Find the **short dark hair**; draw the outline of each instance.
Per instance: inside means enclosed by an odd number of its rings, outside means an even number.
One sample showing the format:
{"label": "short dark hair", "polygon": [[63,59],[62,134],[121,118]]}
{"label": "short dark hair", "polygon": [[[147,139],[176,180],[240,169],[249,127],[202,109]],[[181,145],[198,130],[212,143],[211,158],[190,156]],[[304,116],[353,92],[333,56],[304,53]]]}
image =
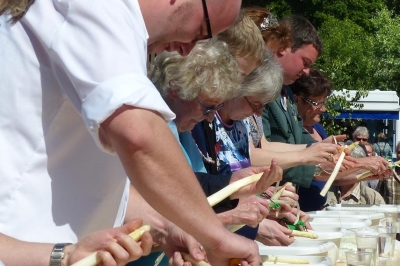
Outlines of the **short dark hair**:
{"label": "short dark hair", "polygon": [[315,68],[311,68],[308,75],[303,75],[299,78],[292,84],[289,86],[294,94],[301,96],[305,98],[323,96],[325,95],[328,96],[332,93],[333,84],[326,74]]}
{"label": "short dark hair", "polygon": [[321,39],[313,25],[305,18],[301,16],[297,15],[289,15],[278,22],[281,24],[286,24],[290,30],[292,46],[291,47],[292,53],[301,48],[305,45],[312,44],[320,55],[322,52],[323,47]]}

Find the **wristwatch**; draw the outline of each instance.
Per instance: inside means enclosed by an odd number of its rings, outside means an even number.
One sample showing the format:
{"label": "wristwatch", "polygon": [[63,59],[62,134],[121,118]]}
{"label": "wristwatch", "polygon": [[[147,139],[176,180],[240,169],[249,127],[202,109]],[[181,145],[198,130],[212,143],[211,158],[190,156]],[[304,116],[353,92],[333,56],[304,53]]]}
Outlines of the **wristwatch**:
{"label": "wristwatch", "polygon": [[55,244],[51,253],[50,260],[50,266],[61,266],[61,262],[64,257],[64,253],[63,251],[65,247],[66,246],[72,244],[70,243],[59,243]]}
{"label": "wristwatch", "polygon": [[314,175],[314,176],[318,176],[321,175],[321,174],[323,170],[321,164],[319,164],[315,166]]}

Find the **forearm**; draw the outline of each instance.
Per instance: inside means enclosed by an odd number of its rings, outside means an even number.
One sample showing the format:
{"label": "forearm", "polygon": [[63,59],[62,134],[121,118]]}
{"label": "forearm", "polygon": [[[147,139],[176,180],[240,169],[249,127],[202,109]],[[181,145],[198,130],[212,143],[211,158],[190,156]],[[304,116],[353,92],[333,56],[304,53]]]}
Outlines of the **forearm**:
{"label": "forearm", "polygon": [[300,151],[305,149],[306,148],[306,144],[291,144],[279,142],[270,142],[266,141],[262,143],[262,149],[272,151],[289,152]]}
{"label": "forearm", "polygon": [[365,172],[365,170],[361,169],[350,169],[343,172],[344,173],[339,173],[337,178],[336,179],[333,184],[338,186],[342,186],[349,185],[359,182],[359,180],[357,180],[357,175]]}
{"label": "forearm", "polygon": [[150,232],[155,242],[158,243],[158,240],[167,234],[168,226],[172,223],[164,217],[151,207],[144,199],[135,188],[131,185],[130,187],[128,204],[126,212],[125,219],[124,223],[126,223],[139,218],[143,220],[143,224],[146,224],[151,226]]}
{"label": "forearm", "polygon": [[[303,159],[304,157],[296,152],[276,152],[268,150],[250,147],[250,151],[251,159],[252,166],[265,166],[270,164],[271,160],[275,158],[279,163],[280,166],[285,169],[299,165],[304,164]],[[297,146],[296,144],[292,146]]]}
{"label": "forearm", "polygon": [[[202,243],[212,245],[219,241],[217,233],[223,230],[210,230],[224,227],[209,206],[204,194],[177,142],[164,120],[158,115],[150,111],[125,106],[102,124],[106,138],[117,153],[133,185],[149,204],[162,215],[192,235]],[[209,228],[203,226],[204,219],[208,222]]]}
{"label": "forearm", "polygon": [[33,243],[21,241],[10,237],[0,233],[0,259],[5,265],[22,266],[30,265],[31,266],[49,266],[50,256],[54,244],[37,243]]}

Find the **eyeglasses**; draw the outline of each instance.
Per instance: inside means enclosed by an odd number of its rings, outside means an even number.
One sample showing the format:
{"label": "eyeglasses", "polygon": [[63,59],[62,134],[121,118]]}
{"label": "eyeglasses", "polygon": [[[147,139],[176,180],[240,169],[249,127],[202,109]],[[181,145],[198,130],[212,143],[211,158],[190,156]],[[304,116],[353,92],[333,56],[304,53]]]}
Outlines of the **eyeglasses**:
{"label": "eyeglasses", "polygon": [[310,99],[306,98],[302,96],[300,96],[304,101],[308,103],[314,107],[316,107],[316,109],[319,109],[323,107],[321,106],[325,106],[327,102],[327,100],[323,101],[325,102],[319,103],[318,103]]}
{"label": "eyeglasses", "polygon": [[200,42],[204,42],[207,41],[212,38],[212,33],[210,21],[207,7],[206,0],[202,0],[203,11],[206,23],[207,31],[207,35],[205,36],[199,37],[201,38],[197,38],[193,41],[198,43]]}
{"label": "eyeglasses", "polygon": [[265,106],[263,105],[256,105],[249,101],[247,97],[245,95],[244,97],[249,104],[252,108],[254,111],[255,111]]}
{"label": "eyeglasses", "polygon": [[209,108],[203,105],[198,99],[197,97],[196,99],[197,101],[203,109],[204,110],[203,115],[206,116],[213,112],[215,112],[219,110],[224,107],[224,103],[222,103],[216,107],[214,108]]}
{"label": "eyeglasses", "polygon": [[365,138],[362,138],[356,137],[356,140],[359,141],[366,141],[369,139]]}

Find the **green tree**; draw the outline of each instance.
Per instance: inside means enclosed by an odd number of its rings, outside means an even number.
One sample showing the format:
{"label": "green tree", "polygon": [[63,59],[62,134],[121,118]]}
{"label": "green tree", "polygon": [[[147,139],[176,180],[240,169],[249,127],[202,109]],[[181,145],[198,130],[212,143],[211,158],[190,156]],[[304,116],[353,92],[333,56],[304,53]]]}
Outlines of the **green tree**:
{"label": "green tree", "polygon": [[374,84],[374,88],[378,88],[382,90],[395,90],[400,94],[400,16],[395,16],[393,11],[390,11],[385,8],[380,11],[370,20],[373,27],[373,48],[374,56],[373,60],[374,68],[373,76]]}

